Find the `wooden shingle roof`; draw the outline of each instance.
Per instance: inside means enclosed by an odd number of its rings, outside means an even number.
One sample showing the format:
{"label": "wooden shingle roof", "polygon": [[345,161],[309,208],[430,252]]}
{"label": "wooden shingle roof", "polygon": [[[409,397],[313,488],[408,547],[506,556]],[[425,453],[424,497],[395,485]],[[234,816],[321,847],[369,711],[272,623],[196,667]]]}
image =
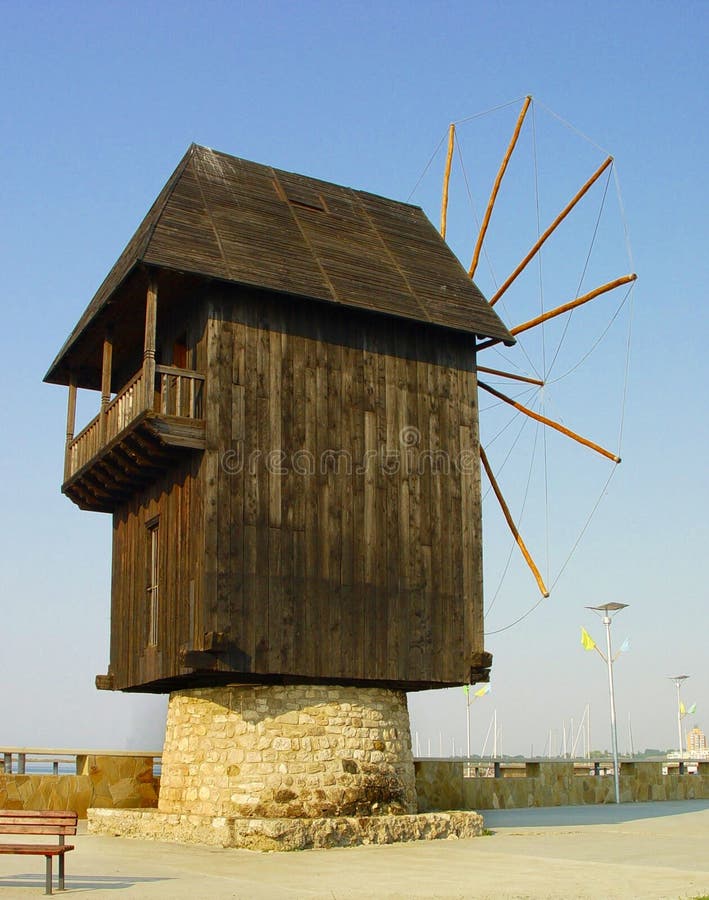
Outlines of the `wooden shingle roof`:
{"label": "wooden shingle roof", "polygon": [[92,300],[46,376],[46,381],[66,383],[67,357],[93,321],[110,302],[129,274],[140,264],[195,274],[439,325],[511,344],[515,341],[420,208],[366,193],[237,158],[192,144]]}

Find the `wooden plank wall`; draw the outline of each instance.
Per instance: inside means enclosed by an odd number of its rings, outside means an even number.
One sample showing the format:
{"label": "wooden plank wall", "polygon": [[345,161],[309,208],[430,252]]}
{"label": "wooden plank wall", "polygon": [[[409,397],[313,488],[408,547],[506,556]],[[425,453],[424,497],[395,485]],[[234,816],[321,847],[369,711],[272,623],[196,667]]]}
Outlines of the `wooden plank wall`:
{"label": "wooden plank wall", "polygon": [[[214,293],[208,326],[207,449],[205,456],[205,628],[226,633],[245,656],[251,673],[425,684],[463,683],[468,677],[470,652],[483,649],[479,465],[474,357],[469,337],[394,319],[226,286]],[[437,473],[426,450],[450,460],[450,470]]]}
{"label": "wooden plank wall", "polygon": [[[203,587],[201,454],[195,453],[178,466],[170,469],[146,491],[125,504],[113,515],[112,612],[111,619],[111,670],[116,688],[134,687],[176,673],[180,646],[191,642],[195,633],[201,635],[203,629],[199,617]],[[147,525],[159,516],[159,615],[157,648],[148,648],[148,596],[149,538]]]}
{"label": "wooden plank wall", "polygon": [[[201,617],[204,593],[204,482],[202,453],[197,452],[155,476],[155,481],[116,510],[113,517],[113,540],[110,669],[117,689],[134,687],[153,680],[179,674],[179,650],[182,645],[198,646],[205,629]],[[206,309],[202,303],[185,307],[168,317],[158,308],[158,346],[164,359],[170,360],[174,341],[180,335],[187,334],[188,361],[198,373],[207,371]],[[148,606],[147,590],[149,542],[146,525],[159,516],[160,537],[159,564],[159,636],[157,649],[147,648]]]}

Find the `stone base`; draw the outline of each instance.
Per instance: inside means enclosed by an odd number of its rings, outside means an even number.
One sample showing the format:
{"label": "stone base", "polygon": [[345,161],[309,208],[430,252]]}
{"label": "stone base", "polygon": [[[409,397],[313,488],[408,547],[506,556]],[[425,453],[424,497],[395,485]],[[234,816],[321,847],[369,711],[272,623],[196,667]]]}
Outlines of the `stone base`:
{"label": "stone base", "polygon": [[263,851],[284,851],[353,846],[363,844],[386,844],[419,840],[471,838],[483,834],[483,818],[477,812],[463,811],[391,816],[305,818],[242,818],[161,812],[157,810],[89,809],[88,814],[88,833],[93,834],[198,844]]}
{"label": "stone base", "polygon": [[417,812],[415,782],[406,694],[377,687],[291,684],[287,685],[235,685],[182,690],[170,695],[158,808],[161,812],[233,819],[305,819],[363,817],[381,814],[399,816]]}

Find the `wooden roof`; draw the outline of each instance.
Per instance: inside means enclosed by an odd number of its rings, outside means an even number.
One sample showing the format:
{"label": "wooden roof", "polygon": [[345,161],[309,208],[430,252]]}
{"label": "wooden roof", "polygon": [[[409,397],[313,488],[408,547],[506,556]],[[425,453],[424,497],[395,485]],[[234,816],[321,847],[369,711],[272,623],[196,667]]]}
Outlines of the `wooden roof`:
{"label": "wooden roof", "polygon": [[120,303],[119,289],[139,264],[194,274],[439,325],[511,344],[515,341],[420,208],[353,189],[278,170],[192,144],[93,299],[48,372],[45,381],[66,384],[70,360],[95,320],[110,303]]}

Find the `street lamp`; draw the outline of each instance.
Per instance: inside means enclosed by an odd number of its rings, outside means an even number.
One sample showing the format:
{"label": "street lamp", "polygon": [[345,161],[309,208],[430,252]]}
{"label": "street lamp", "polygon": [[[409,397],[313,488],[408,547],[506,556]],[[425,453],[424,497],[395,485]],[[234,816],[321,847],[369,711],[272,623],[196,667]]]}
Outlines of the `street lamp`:
{"label": "street lamp", "polygon": [[682,728],[681,724],[682,716],[682,708],[680,692],[682,684],[690,676],[686,675],[677,675],[673,676],[668,676],[675,684],[677,692],[677,720],[678,730],[679,752],[679,758],[682,759],[683,751]]}
{"label": "street lamp", "polygon": [[613,661],[610,628],[612,616],[622,609],[627,608],[628,604],[611,602],[603,605],[585,607],[603,615],[602,621],[606,629],[606,641],[607,651],[606,658],[608,671],[610,706],[610,713],[614,771],[615,802],[620,803],[619,765],[616,718],[613,671]]}

